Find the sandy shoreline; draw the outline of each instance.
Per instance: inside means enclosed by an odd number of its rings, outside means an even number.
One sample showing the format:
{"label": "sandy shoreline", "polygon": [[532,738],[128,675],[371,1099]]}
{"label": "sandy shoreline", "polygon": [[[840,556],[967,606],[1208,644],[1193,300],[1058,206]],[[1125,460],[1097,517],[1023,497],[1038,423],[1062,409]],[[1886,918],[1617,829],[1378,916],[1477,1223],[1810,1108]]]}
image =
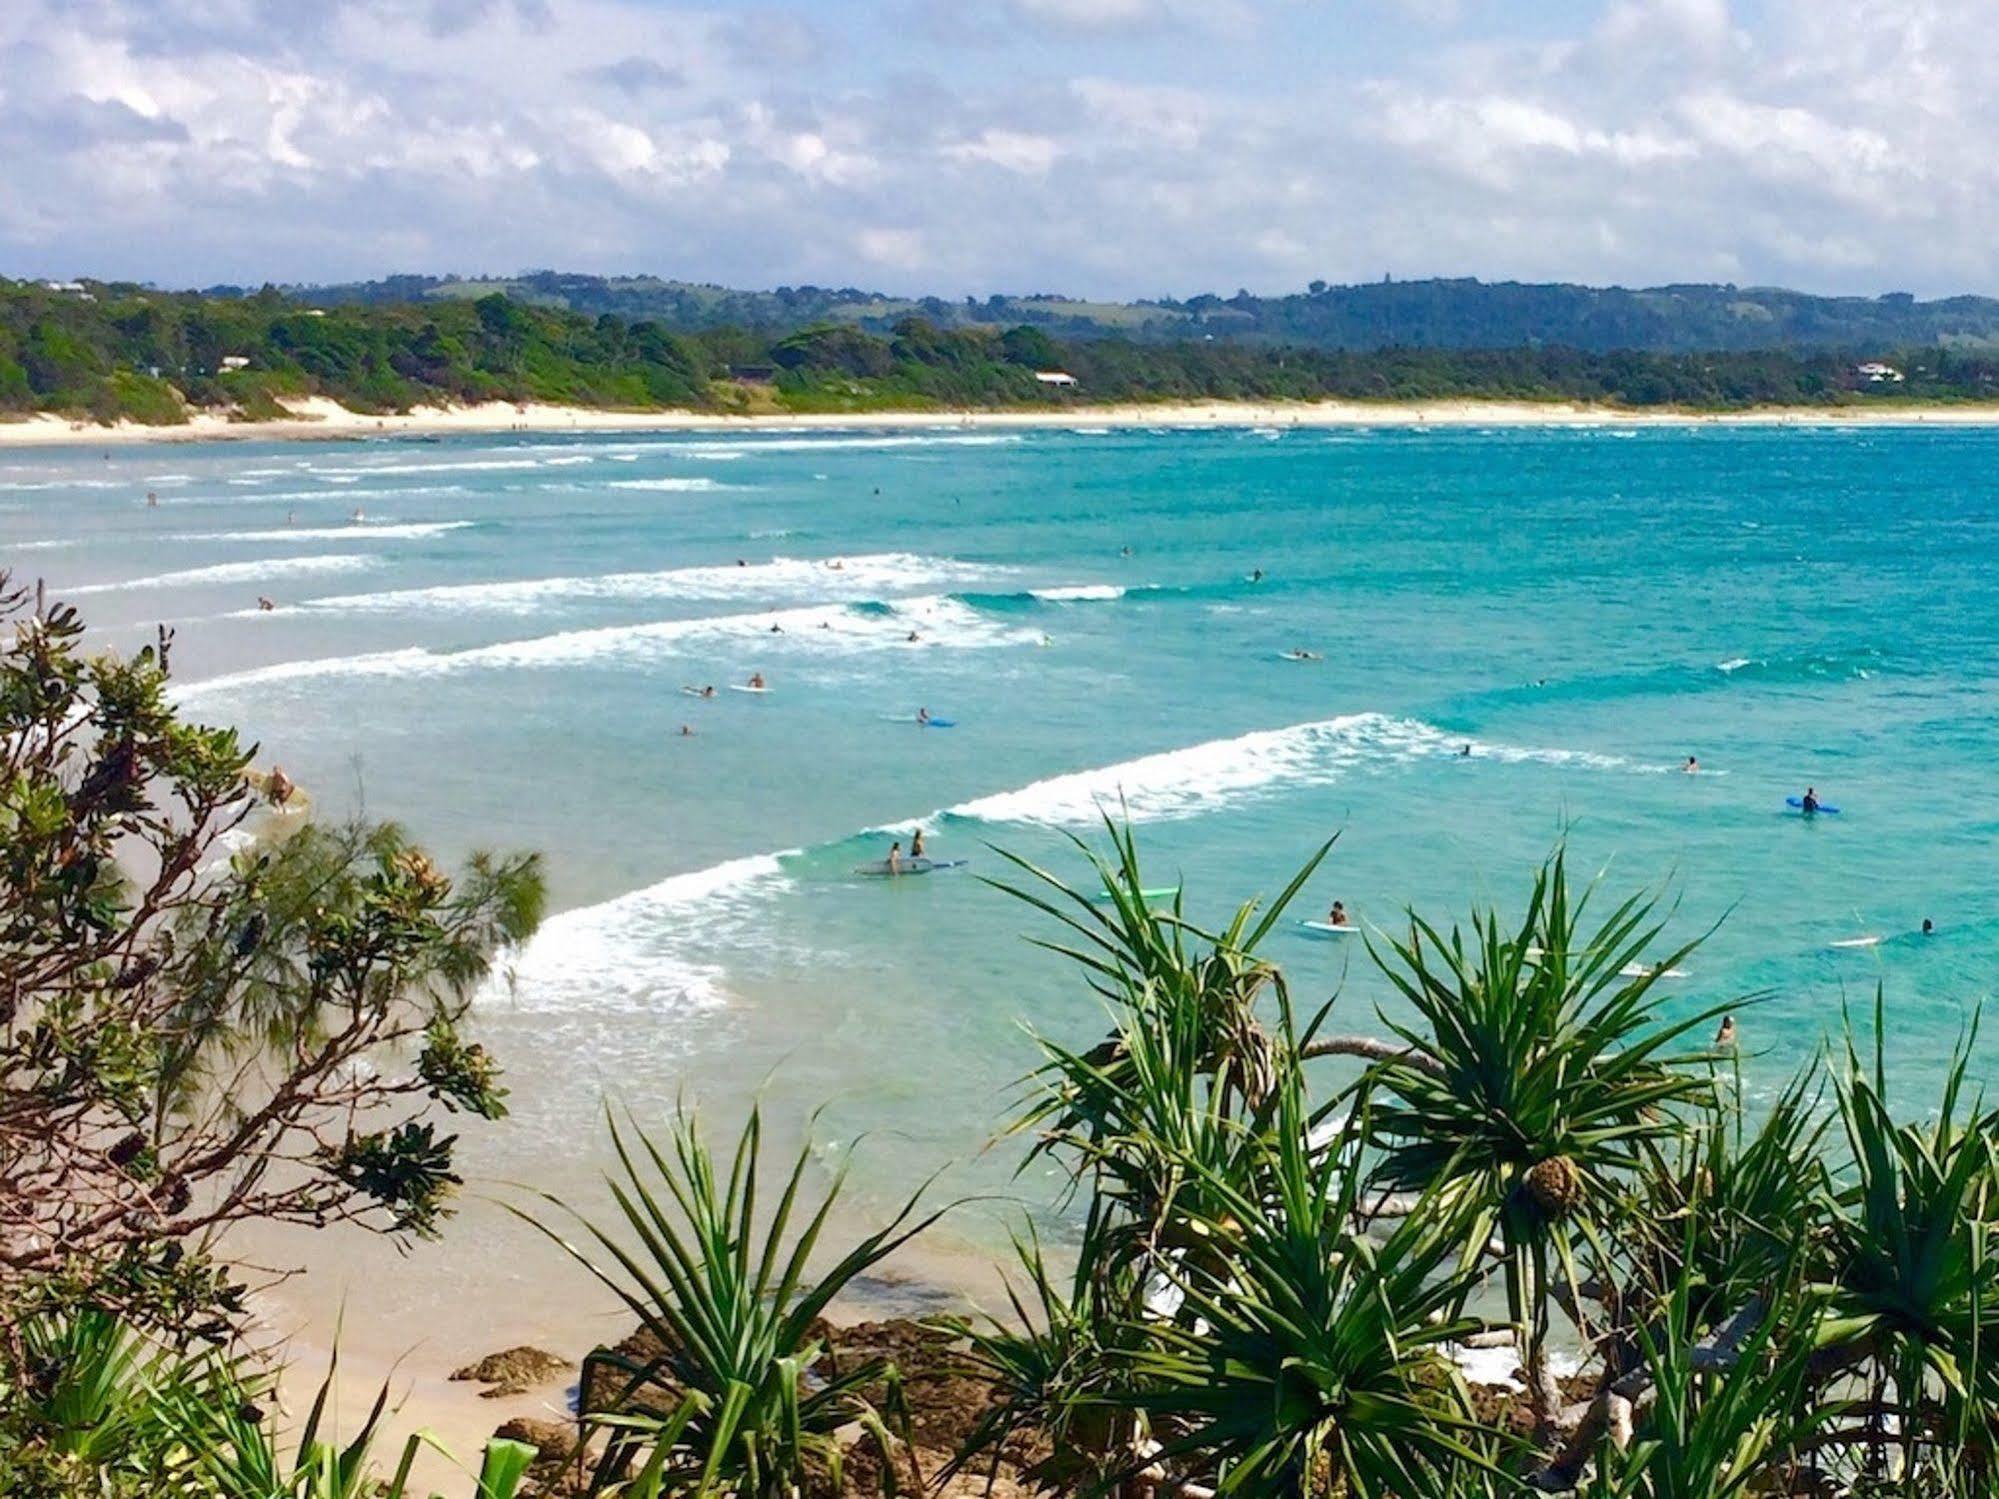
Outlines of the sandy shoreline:
{"label": "sandy shoreline", "polygon": [[432,436],[518,433],[904,429],[967,429],[1205,427],[1394,427],[1871,426],[1999,427],[1999,402],[1981,406],[1874,406],[1758,409],[1738,412],[1644,411],[1563,403],[1460,401],[1393,403],[1346,402],[1282,403],[1212,402],[961,411],[940,410],[734,416],[688,410],[645,412],[499,403],[453,408],[418,408],[406,414],[379,416],[353,412],[327,399],[293,403],[293,419],[245,423],[202,413],[183,426],[100,425],[45,415],[0,422],[0,449],[228,441],[356,440],[379,436]]}

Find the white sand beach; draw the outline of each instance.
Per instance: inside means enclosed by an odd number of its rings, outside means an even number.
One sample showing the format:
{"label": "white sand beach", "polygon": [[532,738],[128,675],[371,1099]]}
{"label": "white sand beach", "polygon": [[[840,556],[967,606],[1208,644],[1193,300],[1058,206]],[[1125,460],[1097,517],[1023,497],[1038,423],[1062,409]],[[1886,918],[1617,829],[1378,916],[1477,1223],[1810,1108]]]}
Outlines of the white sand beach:
{"label": "white sand beach", "polygon": [[451,408],[422,407],[390,416],[354,412],[327,398],[292,402],[290,419],[246,423],[203,412],[179,426],[149,426],[126,422],[107,425],[46,415],[0,421],[0,448],[263,440],[280,441],[515,432],[519,433],[981,428],[1146,427],[1680,426],[1718,424],[1769,426],[1999,426],[1999,406],[1891,405],[1762,408],[1742,411],[1639,410],[1558,402],[1224,402],[1094,405],[1002,410],[896,410],[841,413],[767,413],[735,415],[689,410],[637,411],[496,402]]}

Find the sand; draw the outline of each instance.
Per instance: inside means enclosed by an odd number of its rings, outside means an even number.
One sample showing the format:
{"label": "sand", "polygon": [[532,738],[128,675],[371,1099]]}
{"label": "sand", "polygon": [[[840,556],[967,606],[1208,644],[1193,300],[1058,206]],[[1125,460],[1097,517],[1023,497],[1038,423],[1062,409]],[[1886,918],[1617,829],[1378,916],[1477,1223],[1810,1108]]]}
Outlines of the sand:
{"label": "sand", "polygon": [[0,422],[0,448],[253,440],[351,440],[374,436],[518,433],[982,428],[1157,427],[1566,426],[1570,427],[1728,425],[1781,426],[1999,426],[1999,401],[1988,405],[1869,405],[1815,408],[1768,408],[1722,413],[1676,410],[1642,411],[1574,404],[1494,401],[1253,403],[1231,402],[1053,407],[1015,410],[939,410],[734,416],[682,410],[642,412],[495,403],[449,408],[417,408],[405,414],[378,416],[353,412],[325,398],[293,402],[291,419],[246,423],[202,413],[180,427],[153,427],[124,422],[108,426],[45,415]]}

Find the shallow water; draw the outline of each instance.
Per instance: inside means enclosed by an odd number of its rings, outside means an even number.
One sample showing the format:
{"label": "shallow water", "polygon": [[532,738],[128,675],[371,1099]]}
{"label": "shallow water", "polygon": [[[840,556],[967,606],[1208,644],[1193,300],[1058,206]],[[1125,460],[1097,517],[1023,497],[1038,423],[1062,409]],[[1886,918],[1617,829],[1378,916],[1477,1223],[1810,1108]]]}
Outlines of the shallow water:
{"label": "shallow water", "polygon": [[[1022,936],[1046,925],[973,875],[1003,873],[989,843],[1024,852],[1093,891],[1097,880],[1062,839],[1118,805],[1140,826],[1151,884],[1182,883],[1199,918],[1280,886],[1323,837],[1342,835],[1298,915],[1342,899],[1361,921],[1391,923],[1407,905],[1446,920],[1480,897],[1511,905],[1558,837],[1617,894],[1664,885],[1685,938],[1721,923],[1671,988],[1679,1006],[1767,994],[1742,1020],[1749,1086],[1767,1093],[1881,983],[1893,1023],[1891,1065],[1915,1109],[1994,972],[1999,652],[1999,433],[1685,428],[498,438],[0,456],[0,559],[84,604],[106,642],[136,647],[167,619],[189,712],[241,724],[328,806],[401,819],[449,854],[485,845],[546,850],[558,914],[480,1008],[512,1075],[515,1120],[474,1140],[474,1176],[585,1191],[606,1091],[649,1117],[684,1088],[729,1118],[759,1088],[788,1126],[821,1101],[829,1157],[860,1134],[854,1201],[865,1208],[948,1161],[963,1188],[1006,1187],[1006,1153],[976,1154],[1033,1053],[1023,1025],[1085,1040],[1101,1025],[1095,999]],[[357,1286],[363,1315],[438,1308],[470,1277],[533,1305],[547,1255],[476,1205],[447,1256],[427,1251]],[[1355,1029],[1387,998],[1361,951],[1287,926],[1272,942],[1302,999],[1332,994]],[[894,883],[852,875],[921,821],[933,854],[969,867]],[[1783,806],[1809,783],[1842,814],[1806,821]],[[725,690],[757,670],[772,684],[763,697]],[[919,706],[956,726],[918,729]]]}

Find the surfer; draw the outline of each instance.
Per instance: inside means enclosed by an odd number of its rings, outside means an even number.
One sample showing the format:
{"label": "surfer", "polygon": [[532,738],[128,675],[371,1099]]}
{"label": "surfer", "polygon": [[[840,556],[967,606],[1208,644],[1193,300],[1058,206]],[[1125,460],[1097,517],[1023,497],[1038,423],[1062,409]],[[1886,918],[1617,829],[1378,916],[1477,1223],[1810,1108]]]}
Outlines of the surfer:
{"label": "surfer", "polygon": [[260,595],[257,599],[257,606],[260,612],[272,612],[276,607],[274,601],[268,597]]}
{"label": "surfer", "polygon": [[769,633],[778,634],[782,634],[783,632],[781,625],[775,622],[772,622]]}
{"label": "surfer", "polygon": [[900,840],[893,842],[885,861],[886,872],[892,876],[899,875],[902,871],[902,855]]}
{"label": "surfer", "polygon": [[927,726],[930,720],[927,707],[920,707],[916,716],[916,721],[919,725],[923,725]]}
{"label": "surfer", "polygon": [[1800,802],[1801,811],[1806,815],[1816,814],[1820,806],[1819,800],[1816,796],[1815,789],[1808,786]]}
{"label": "surfer", "polygon": [[361,523],[366,519],[363,507],[357,505],[349,518],[352,523]]}
{"label": "surfer", "polygon": [[1468,741],[1462,747],[1459,753],[1459,758],[1470,758],[1473,753],[1473,747]]}
{"label": "surfer", "polygon": [[680,737],[693,737],[695,732],[691,725],[683,723],[680,730]]}
{"label": "surfer", "polygon": [[1935,924],[1931,918],[1925,917],[1922,922],[1921,929],[1921,934],[1925,936],[1931,936],[1935,934]]}
{"label": "surfer", "polygon": [[910,846],[910,858],[915,859],[925,858],[924,839],[923,830],[919,827],[913,831]]}
{"label": "surfer", "polygon": [[1262,569],[1259,567],[1254,569],[1250,577],[1251,583],[1261,583],[1264,579],[1265,575]]}
{"label": "surfer", "polygon": [[157,508],[159,503],[156,492],[149,490],[146,496],[146,503],[149,508]]}
{"label": "surfer", "polygon": [[1328,916],[1329,925],[1337,927],[1344,927],[1349,925],[1349,917],[1342,901],[1336,899],[1332,904]]}
{"label": "surfer", "polygon": [[1698,774],[1699,768],[1697,757],[1689,754],[1682,768],[1684,774]]}
{"label": "surfer", "polygon": [[296,789],[295,785],[280,766],[274,766],[265,781],[265,794],[272,805],[281,807],[288,803]]}
{"label": "surfer", "polygon": [[844,562],[837,558],[829,561],[827,564],[828,570],[839,571],[844,570]]}
{"label": "surfer", "polygon": [[766,690],[766,682],[760,671],[752,674],[747,685],[750,689],[758,691]]}
{"label": "surfer", "polygon": [[296,513],[294,509],[287,512],[286,523],[287,526],[293,526],[296,522]]}
{"label": "surfer", "polygon": [[920,639],[919,633],[915,630],[911,630],[906,638],[907,643],[918,643]]}

